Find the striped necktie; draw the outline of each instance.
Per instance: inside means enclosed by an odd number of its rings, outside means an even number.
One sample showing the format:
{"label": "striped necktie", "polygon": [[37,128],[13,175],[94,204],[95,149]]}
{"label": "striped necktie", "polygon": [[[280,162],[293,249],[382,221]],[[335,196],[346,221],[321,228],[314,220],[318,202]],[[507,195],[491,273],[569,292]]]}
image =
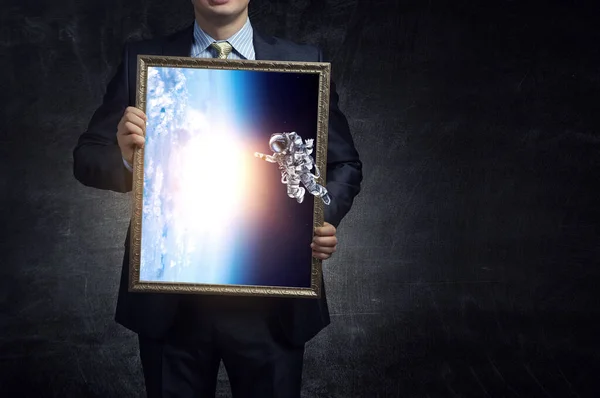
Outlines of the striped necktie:
{"label": "striped necktie", "polygon": [[210,46],[217,50],[218,54],[218,58],[224,59],[228,58],[227,57],[231,52],[233,48],[231,44],[229,42],[223,41],[225,42],[213,42]]}

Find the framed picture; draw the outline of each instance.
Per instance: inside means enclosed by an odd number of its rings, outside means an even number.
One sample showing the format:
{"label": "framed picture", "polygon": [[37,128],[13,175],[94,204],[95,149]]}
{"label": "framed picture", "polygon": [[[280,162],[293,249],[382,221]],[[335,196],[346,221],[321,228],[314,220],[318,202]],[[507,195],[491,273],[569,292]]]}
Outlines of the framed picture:
{"label": "framed picture", "polygon": [[137,149],[134,157],[133,198],[130,259],[130,291],[202,294],[321,297],[322,261],[313,257],[311,245],[315,227],[323,224],[324,207],[331,201],[325,187],[330,67],[329,63],[200,59],[184,57],[138,56],[137,106],[148,116],[144,148]]}

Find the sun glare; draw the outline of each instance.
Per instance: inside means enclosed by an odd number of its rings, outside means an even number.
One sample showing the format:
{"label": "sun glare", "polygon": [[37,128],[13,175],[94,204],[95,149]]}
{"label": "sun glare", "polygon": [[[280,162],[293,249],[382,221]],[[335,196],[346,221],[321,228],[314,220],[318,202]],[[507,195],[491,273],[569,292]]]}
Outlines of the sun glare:
{"label": "sun glare", "polygon": [[181,199],[188,226],[192,230],[208,228],[212,231],[228,227],[238,215],[238,202],[242,193],[244,168],[241,160],[242,156],[242,148],[230,134],[206,134],[192,138],[182,152],[181,189]]}
{"label": "sun glare", "polygon": [[[232,130],[225,127],[212,125],[194,130],[191,137],[177,153],[177,170],[171,170],[179,181],[177,192],[173,192],[175,216],[172,223],[173,233],[185,240],[185,257],[197,260],[185,263],[197,268],[193,272],[203,276],[203,280],[219,281],[224,277],[223,272],[227,272],[236,231],[243,227],[244,194],[246,190],[246,149]],[[201,113],[192,116],[198,121],[202,120]]]}

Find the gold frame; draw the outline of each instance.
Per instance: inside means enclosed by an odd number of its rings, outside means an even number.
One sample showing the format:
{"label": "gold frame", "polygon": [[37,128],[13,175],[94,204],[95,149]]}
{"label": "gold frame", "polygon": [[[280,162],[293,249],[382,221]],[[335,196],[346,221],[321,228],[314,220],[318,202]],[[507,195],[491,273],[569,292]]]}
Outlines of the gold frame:
{"label": "gold frame", "polygon": [[[136,292],[230,295],[321,298],[322,274],[322,260],[312,257],[311,272],[311,288],[270,286],[226,285],[139,281],[140,275],[142,219],[144,171],[144,148],[135,150],[133,169],[131,246],[130,252],[129,291]],[[326,180],[327,148],[330,85],[330,63],[320,62],[267,61],[257,60],[204,59],[184,57],[138,55],[138,63],[136,107],[146,112],[146,104],[148,67],[202,68],[213,69],[233,69],[253,71],[263,71],[319,74],[318,116],[315,149],[315,162],[322,173],[317,183],[324,185]],[[324,204],[320,198],[314,197],[313,227],[324,225]]]}

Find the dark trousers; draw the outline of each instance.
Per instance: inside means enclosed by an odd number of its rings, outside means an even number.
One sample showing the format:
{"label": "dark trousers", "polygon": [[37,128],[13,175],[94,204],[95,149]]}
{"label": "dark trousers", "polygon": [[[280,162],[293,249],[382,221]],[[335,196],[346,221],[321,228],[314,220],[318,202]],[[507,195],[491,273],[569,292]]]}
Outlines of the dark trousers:
{"label": "dark trousers", "polygon": [[300,398],[304,347],[293,346],[286,342],[278,331],[269,299],[253,298],[217,298],[205,301],[204,306],[198,298],[188,300],[181,305],[174,326],[166,338],[162,340],[153,340],[140,335],[139,340],[140,355],[144,373],[148,398],[202,398],[215,396],[217,376],[221,359],[227,372],[234,398]]}

